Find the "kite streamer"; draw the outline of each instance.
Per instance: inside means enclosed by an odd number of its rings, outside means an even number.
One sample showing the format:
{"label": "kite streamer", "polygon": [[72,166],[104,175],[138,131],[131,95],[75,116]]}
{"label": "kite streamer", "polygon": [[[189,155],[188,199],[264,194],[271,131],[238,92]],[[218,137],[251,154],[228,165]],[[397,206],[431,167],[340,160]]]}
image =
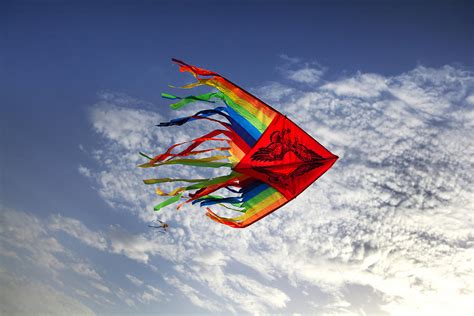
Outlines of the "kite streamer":
{"label": "kite streamer", "polygon": [[[190,185],[178,187],[170,192],[165,192],[158,187],[156,193],[162,196],[168,196],[168,199],[155,206],[153,210],[158,211],[164,207],[185,200],[178,205],[178,210],[185,203],[199,204],[207,208],[207,216],[217,222],[236,228],[246,227],[273,212],[297,196],[331,167],[338,157],[331,153],[299,127],[286,117],[248,92],[216,73],[190,65],[178,60],[172,60],[180,66],[180,72],[189,72],[196,78],[197,82],[181,87],[188,89],[198,86],[208,85],[218,91],[194,96],[180,97],[165,93],[161,94],[163,98],[178,101],[169,106],[176,110],[196,102],[204,102],[221,105],[214,108],[200,111],[191,116],[171,120],[158,126],[179,126],[197,120],[205,120],[219,124],[219,128],[188,142],[173,145],[165,152],[154,157],[139,153],[149,161],[138,167],[150,168],[166,165],[186,165],[198,167],[215,168],[225,167],[230,169],[229,175],[203,179],[181,179],[161,178],[144,180],[145,184],[151,185],[174,182],[186,182]],[[239,216],[231,218],[219,216],[210,209],[211,205],[220,205],[237,212]],[[207,142],[222,144],[218,147],[198,150],[198,147]],[[215,192],[222,189],[228,190],[233,196],[218,196]],[[190,158],[190,156],[210,152],[211,156],[204,158]]]}

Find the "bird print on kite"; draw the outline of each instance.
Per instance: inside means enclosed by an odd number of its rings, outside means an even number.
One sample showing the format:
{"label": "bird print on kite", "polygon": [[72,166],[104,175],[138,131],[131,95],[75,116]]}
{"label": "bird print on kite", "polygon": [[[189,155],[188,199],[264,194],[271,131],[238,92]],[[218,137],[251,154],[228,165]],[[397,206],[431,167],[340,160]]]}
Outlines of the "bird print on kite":
{"label": "bird print on kite", "polygon": [[[222,103],[222,106],[200,111],[191,116],[175,119],[157,126],[179,126],[195,120],[205,120],[219,124],[220,128],[187,142],[173,145],[164,153],[151,157],[141,152],[148,161],[138,167],[149,168],[165,165],[186,165],[211,168],[225,167],[231,169],[228,175],[205,179],[182,179],[160,178],[143,180],[145,184],[155,184],[175,182],[186,182],[190,185],[178,187],[170,192],[165,192],[157,186],[156,194],[170,197],[153,208],[157,211],[168,205],[184,200],[178,207],[186,203],[199,204],[207,209],[206,215],[214,221],[236,228],[244,228],[265,217],[296,197],[330,168],[338,158],[326,149],[302,129],[285,116],[251,94],[225,78],[214,72],[189,65],[181,61],[173,59],[180,67],[181,72],[190,72],[198,81],[181,88],[190,88],[206,85],[218,91],[194,96],[180,97],[164,93],[163,98],[179,101],[170,105],[174,111],[195,102]],[[220,205],[239,213],[239,216],[229,218],[218,215],[208,207],[214,205]],[[207,142],[220,143],[224,146],[197,150],[198,147]],[[205,158],[189,158],[189,156],[214,152],[220,152]],[[232,194],[220,195],[215,193],[223,189]]]}

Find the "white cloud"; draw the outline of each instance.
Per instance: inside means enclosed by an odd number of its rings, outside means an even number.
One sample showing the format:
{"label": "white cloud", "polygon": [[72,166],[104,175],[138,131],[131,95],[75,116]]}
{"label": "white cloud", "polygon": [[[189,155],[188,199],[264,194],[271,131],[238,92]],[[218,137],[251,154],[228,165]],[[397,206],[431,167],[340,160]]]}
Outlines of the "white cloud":
{"label": "white cloud", "polygon": [[112,93],[101,94],[102,100],[99,106],[94,107],[91,113],[93,125],[94,129],[105,137],[116,141],[119,145],[131,150],[139,151],[152,145],[150,141],[152,138],[153,133],[150,132],[156,124],[162,121],[162,116],[155,112],[136,109],[132,109],[118,106],[120,104],[137,104],[137,100]]}
{"label": "white cloud", "polygon": [[201,308],[214,312],[222,310],[214,302],[209,300],[204,296],[200,294],[200,292],[187,284],[182,282],[178,278],[174,277],[166,277],[165,279],[167,283],[177,288],[184,296],[190,300],[192,304]]}
{"label": "white cloud", "polygon": [[111,293],[111,290],[105,285],[101,283],[93,281],[90,281],[91,286],[98,290],[105,293]]}
{"label": "white cloud", "polygon": [[124,301],[127,305],[127,306],[132,307],[136,306],[135,302],[130,298],[125,298]]}
{"label": "white cloud", "polygon": [[[320,81],[326,71],[327,70],[320,66],[317,62],[313,61],[309,62],[304,62],[301,58],[291,57],[283,54],[279,57],[284,61],[283,65],[277,67],[277,68],[285,78],[293,81],[300,84],[314,85]],[[287,89],[290,88],[283,85],[281,85],[280,89]],[[276,90],[274,90],[277,94],[282,93]]]}
{"label": "white cloud", "polygon": [[[299,58],[289,57],[283,54],[279,56],[285,63],[277,68],[281,72],[284,77],[297,83],[304,84],[311,84],[313,85],[319,82],[325,73],[325,69],[321,67],[315,62],[304,62]],[[288,87],[281,85],[280,89],[288,89]],[[281,92],[275,91],[278,95]]]}
{"label": "white cloud", "polygon": [[320,79],[324,73],[324,71],[320,69],[308,68],[303,68],[301,69],[288,71],[287,76],[288,78],[292,80],[300,83],[313,84],[317,83]]}
{"label": "white cloud", "polygon": [[126,274],[127,279],[133,284],[138,287],[142,285],[144,282],[136,277],[132,275],[128,274]]}
{"label": "white cloud", "polygon": [[148,292],[143,292],[138,298],[140,302],[145,303],[149,303],[153,301],[158,301],[158,300],[155,296]]}
{"label": "white cloud", "polygon": [[132,298],[132,295],[131,295],[127,292],[121,288],[118,288],[115,292],[115,293],[120,299],[123,302],[129,307],[136,307],[136,303],[135,302]]}
{"label": "white cloud", "polygon": [[280,54],[279,57],[283,60],[290,64],[296,64],[301,62],[301,59],[297,57],[292,57],[285,54]]}
{"label": "white cloud", "polygon": [[155,296],[162,296],[165,294],[162,291],[155,287],[151,285],[148,285],[146,286],[149,291]]}
{"label": "white cloud", "polygon": [[334,82],[327,83],[321,87],[324,90],[329,90],[334,92],[339,96],[343,96],[364,98],[368,98],[379,97],[381,92],[387,89],[386,83],[386,79],[382,76],[374,74],[359,74],[355,77],[349,78]]}
{"label": "white cloud", "polygon": [[107,242],[104,236],[100,233],[92,231],[86,227],[83,223],[76,219],[65,217],[59,214],[56,214],[51,217],[49,228],[58,231],[62,231],[67,234],[75,238],[89,246],[102,250],[107,249]]}
{"label": "white cloud", "polygon": [[225,256],[222,252],[214,251],[212,251],[208,253],[201,254],[193,258],[193,260],[207,266],[224,266],[226,265],[229,258]]}
{"label": "white cloud", "polygon": [[[341,158],[330,171],[296,199],[270,216],[244,230],[233,230],[208,220],[197,207],[176,211],[172,209],[162,210],[160,216],[175,223],[169,234],[162,236],[149,234],[133,235],[117,229],[111,231],[111,250],[143,263],[151,263],[155,255],[179,264],[165,279],[198,307],[221,306],[231,312],[292,312],[293,302],[301,298],[288,289],[297,288],[309,293],[305,308],[329,314],[425,314],[474,311],[472,256],[474,222],[470,220],[474,205],[472,183],[474,146],[472,137],[474,130],[471,96],[474,82],[472,73],[452,67],[432,68],[418,67],[412,71],[393,77],[362,73],[326,84],[311,91],[302,91],[279,84],[270,84],[266,98],[276,100],[285,113]],[[139,160],[130,154],[141,146],[158,153],[176,141],[204,134],[204,125],[157,131],[154,135],[141,129],[138,117],[150,117],[149,124],[158,123],[160,117],[152,112],[127,108],[121,103],[106,110],[115,120],[113,126],[126,126],[118,131],[108,131],[109,118],[104,114],[93,116],[95,129],[106,139],[109,163],[102,152],[97,156],[103,163],[103,170],[95,172],[102,197],[111,204],[126,204],[145,221],[148,217],[143,210],[157,202],[150,188],[140,184],[143,173],[129,167]],[[192,173],[185,168],[152,170],[153,176]],[[191,176],[205,176],[200,169]],[[96,107],[104,112],[104,104]]]}
{"label": "white cloud", "polygon": [[[53,315],[74,314],[86,315],[93,313],[89,308],[65,294],[60,294],[68,289],[79,296],[87,298],[90,303],[91,296],[81,289],[75,287],[75,283],[70,284],[70,271],[94,281],[88,284],[81,278],[78,282],[86,286],[90,285],[102,291],[111,290],[98,283],[102,278],[93,265],[83,259],[79,259],[78,255],[69,247],[64,246],[55,235],[56,231],[61,230],[67,231],[71,236],[90,246],[105,250],[103,247],[98,247],[96,243],[102,241],[101,234],[91,231],[81,222],[75,219],[55,215],[45,219],[40,219],[35,215],[9,209],[2,207],[0,218],[0,240],[5,250],[0,253],[16,260],[16,262],[4,262],[6,271],[10,272],[2,278],[2,290],[4,289],[3,281],[5,281],[5,292],[0,293],[1,299],[11,300],[0,314],[10,315],[23,314],[49,314]],[[18,295],[19,291],[28,296],[24,304],[18,299],[9,299],[10,295]],[[13,277],[18,274],[22,274],[23,278]],[[45,282],[49,280],[50,284]]]}
{"label": "white cloud", "polygon": [[138,298],[139,301],[143,303],[149,303],[155,301],[161,301],[164,295],[162,291],[157,288],[150,285],[146,285],[147,290],[142,293]]}
{"label": "white cloud", "polygon": [[471,105],[474,105],[474,95],[470,95],[466,97],[466,102]]}
{"label": "white cloud", "polygon": [[[78,280],[81,288],[77,288],[76,282],[71,284],[74,293],[90,302],[107,307],[116,303],[114,301],[97,293],[92,294],[87,292],[82,288],[96,289],[101,293],[113,295],[113,289],[105,283],[110,283],[101,276],[87,258],[79,258],[74,252],[61,244],[53,235],[60,231],[91,247],[110,253],[120,253],[134,260],[146,263],[150,255],[163,255],[167,251],[174,251],[168,246],[163,247],[157,244],[157,236],[152,232],[148,235],[131,235],[113,226],[109,234],[98,231],[93,231],[78,220],[57,214],[45,220],[41,220],[34,215],[8,209],[2,208],[0,232],[1,250],[0,255],[11,258],[18,261],[20,267],[27,265],[35,272],[40,267],[39,274],[41,275],[47,272],[52,274],[51,281],[62,288],[68,287],[70,279],[67,274],[68,269],[84,278]],[[136,306],[132,298],[136,296],[141,303],[148,303],[155,301],[159,301],[164,297],[164,293],[156,287],[150,284],[144,285],[143,281],[127,273],[127,278],[136,285],[145,287],[145,291],[139,294],[129,295],[119,288],[115,293],[123,303],[130,307]],[[50,286],[43,295],[53,295],[57,290]],[[9,271],[17,271],[16,266],[9,266]],[[34,302],[42,295],[29,299]],[[36,283],[34,275],[31,280],[32,284]],[[29,225],[29,229],[25,229],[25,222]],[[14,309],[9,304],[7,310]],[[61,309],[55,311],[60,314]],[[53,306],[51,312],[55,313]]]}
{"label": "white cloud", "polygon": [[5,315],[96,315],[93,311],[79,301],[41,282],[34,281],[9,275],[2,271],[0,273],[0,314]]}
{"label": "white cloud", "polygon": [[72,270],[81,275],[97,280],[102,280],[102,278],[96,270],[90,265],[86,263],[75,263],[71,265]]}
{"label": "white cloud", "polygon": [[5,256],[3,257],[8,257],[19,260],[20,259],[16,252],[12,250],[8,249],[5,246],[7,245],[0,244],[0,255]]}
{"label": "white cloud", "polygon": [[[249,313],[252,313],[257,311],[261,312],[265,312],[269,309],[280,309],[285,307],[290,298],[282,291],[276,288],[265,286],[251,278],[241,275],[230,275],[227,279],[234,284],[235,291],[233,297],[235,297],[235,302],[237,303],[241,302],[244,308],[246,308]],[[241,299],[235,296],[241,294],[242,292],[248,295],[240,295]]]}
{"label": "white cloud", "polygon": [[86,167],[85,167],[81,165],[79,165],[78,170],[80,174],[88,178],[91,178],[92,176],[91,170]]}
{"label": "white cloud", "polygon": [[115,227],[111,229],[109,234],[110,240],[111,252],[122,254],[134,260],[145,263],[149,261],[151,255],[160,255],[168,259],[173,259],[175,256],[172,246],[165,242],[159,243],[159,236],[148,235],[133,235],[119,228]]}
{"label": "white cloud", "polygon": [[255,94],[259,96],[259,98],[269,103],[272,102],[277,102],[295,92],[294,88],[289,87],[277,82],[272,82],[256,89]]}
{"label": "white cloud", "polygon": [[[45,268],[54,273],[58,270],[64,269],[65,265],[58,257],[59,254],[63,254],[67,252],[65,248],[54,237],[50,236],[44,226],[43,222],[33,215],[8,209],[1,207],[0,220],[0,240],[4,246],[10,247],[3,251],[15,258],[25,257],[27,260]],[[26,251],[26,255],[20,254],[22,251]]]}
{"label": "white cloud", "polygon": [[81,289],[75,289],[75,293],[85,298],[90,299],[91,299],[90,295],[85,291]]}

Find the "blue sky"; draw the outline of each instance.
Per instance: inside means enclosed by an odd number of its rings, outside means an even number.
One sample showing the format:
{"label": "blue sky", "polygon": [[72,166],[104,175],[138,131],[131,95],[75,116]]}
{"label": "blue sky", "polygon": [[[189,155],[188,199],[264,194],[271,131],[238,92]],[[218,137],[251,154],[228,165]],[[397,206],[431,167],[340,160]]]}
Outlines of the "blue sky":
{"label": "blue sky", "polygon": [[[445,297],[445,303],[472,309],[472,267],[472,204],[472,141],[474,93],[473,73],[474,31],[473,2],[308,1],[180,2],[123,1],[117,2],[11,1],[0,4],[2,34],[0,56],[2,90],[0,143],[2,228],[0,253],[3,290],[0,294],[6,313],[32,313],[45,298],[51,302],[49,312],[79,311],[99,314],[165,312],[235,313],[254,312],[337,314],[420,314],[432,312],[424,307]],[[159,93],[171,91],[166,85],[191,82],[170,63],[171,56],[213,70],[257,94],[290,117],[342,159],[299,199],[243,232],[230,230],[208,221],[197,207],[177,212],[172,207],[162,214],[174,226],[169,236],[156,235],[146,227],[152,204],[160,200],[139,181],[144,175],[133,167],[139,162],[137,150],[163,150],[175,141],[205,130],[205,125],[168,131],[159,130],[152,125],[180,115],[168,111]],[[296,271],[281,263],[284,252],[299,253]],[[23,311],[10,293],[31,289]],[[407,296],[398,301],[393,298],[411,291],[419,296],[417,305]],[[459,271],[450,270],[443,260],[459,263]],[[456,298],[444,295],[447,288],[464,294]],[[333,275],[335,268],[340,275],[325,279],[317,274]],[[434,244],[432,253],[425,249],[426,243]],[[439,277],[445,274],[450,282],[443,284]],[[449,223],[449,228],[438,227],[438,222]],[[215,238],[221,239],[223,245],[214,245]],[[280,242],[281,253],[272,247]],[[250,303],[239,308],[239,300]],[[205,269],[214,266],[214,275]],[[407,266],[413,275],[404,274]],[[244,245],[230,247],[239,241]]]}

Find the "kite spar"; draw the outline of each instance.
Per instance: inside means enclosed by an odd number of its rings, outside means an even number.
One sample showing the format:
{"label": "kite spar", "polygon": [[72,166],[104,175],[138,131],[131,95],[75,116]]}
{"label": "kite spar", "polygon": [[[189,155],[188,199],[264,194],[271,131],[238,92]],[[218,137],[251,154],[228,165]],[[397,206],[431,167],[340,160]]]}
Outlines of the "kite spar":
{"label": "kite spar", "polygon": [[[178,60],[172,60],[180,66],[180,72],[189,72],[196,78],[196,82],[182,87],[189,88],[206,85],[218,91],[194,96],[180,97],[163,93],[162,97],[178,101],[169,106],[176,110],[195,102],[222,103],[222,106],[200,111],[191,116],[175,119],[157,126],[179,126],[197,120],[205,120],[219,124],[220,128],[187,142],[173,145],[165,152],[154,157],[141,153],[148,161],[138,167],[149,168],[176,164],[212,168],[226,167],[231,170],[228,175],[207,179],[181,179],[161,178],[144,180],[144,184],[156,184],[174,182],[186,182],[190,185],[175,188],[170,192],[164,192],[158,187],[156,193],[169,198],[154,207],[155,211],[184,199],[178,208],[186,203],[199,204],[207,209],[206,215],[214,221],[236,228],[244,228],[273,212],[297,196],[329,169],[338,158],[330,152],[288,118],[240,87],[216,73],[190,65]],[[236,211],[241,215],[232,218],[222,217],[213,212],[209,207],[217,204]],[[198,150],[197,147],[208,141],[224,144],[219,147]],[[221,152],[205,158],[189,158],[189,156],[210,152]],[[216,196],[215,192],[222,189],[228,189],[234,196]],[[173,151],[183,147],[180,152]]]}

